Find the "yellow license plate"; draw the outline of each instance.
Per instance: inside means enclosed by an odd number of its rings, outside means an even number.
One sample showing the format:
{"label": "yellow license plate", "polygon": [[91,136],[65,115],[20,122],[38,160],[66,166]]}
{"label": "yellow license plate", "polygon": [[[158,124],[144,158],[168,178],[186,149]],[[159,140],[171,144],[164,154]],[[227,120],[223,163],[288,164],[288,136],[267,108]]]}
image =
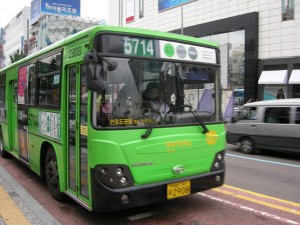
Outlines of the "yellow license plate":
{"label": "yellow license plate", "polygon": [[191,191],[191,189],[190,180],[186,181],[176,183],[168,184],[167,187],[167,199],[171,199],[183,196],[190,195]]}

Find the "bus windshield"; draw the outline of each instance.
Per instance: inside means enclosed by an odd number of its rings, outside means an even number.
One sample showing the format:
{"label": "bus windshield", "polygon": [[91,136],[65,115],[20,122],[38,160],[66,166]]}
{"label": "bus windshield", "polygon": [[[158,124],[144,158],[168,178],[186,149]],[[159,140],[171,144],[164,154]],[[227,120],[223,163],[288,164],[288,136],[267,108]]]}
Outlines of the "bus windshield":
{"label": "bus windshield", "polygon": [[[104,74],[106,83],[106,88],[101,92],[93,92],[92,119],[94,127],[102,128],[105,127],[117,128],[124,127],[137,127],[153,125],[158,126],[165,126],[189,124],[199,124],[197,118],[206,123],[216,122],[217,118],[215,109],[216,103],[214,85],[218,68],[203,65],[175,62],[121,58],[105,57],[103,61]],[[112,71],[106,70],[107,66],[106,62],[115,62],[118,66]]]}

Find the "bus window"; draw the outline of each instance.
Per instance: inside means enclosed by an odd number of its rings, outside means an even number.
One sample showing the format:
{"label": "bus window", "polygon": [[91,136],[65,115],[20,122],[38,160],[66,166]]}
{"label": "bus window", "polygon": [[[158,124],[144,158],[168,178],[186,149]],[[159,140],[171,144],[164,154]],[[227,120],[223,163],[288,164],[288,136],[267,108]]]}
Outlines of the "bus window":
{"label": "bus window", "polygon": [[[119,67],[113,71],[106,71],[107,75],[107,88],[102,92],[96,92],[94,98],[94,107],[96,115],[93,122],[97,126],[101,124],[106,127],[125,127],[146,126],[149,119],[149,112],[152,113],[151,108],[145,109],[147,99],[145,99],[144,94],[146,92],[148,84],[157,82],[164,91],[163,101],[168,104],[169,114],[161,115],[156,116],[156,125],[161,126],[179,125],[186,123],[195,123],[197,120],[189,108],[182,106],[187,105],[200,116],[202,120],[212,122],[216,121],[215,99],[214,95],[215,69],[211,67],[185,64],[186,63],[163,63],[158,61],[148,60],[131,60],[120,58],[109,58],[108,61],[116,61]],[[155,70],[152,65],[155,65]]]}
{"label": "bus window", "polygon": [[6,118],[5,113],[6,115],[5,100],[5,75],[0,75],[0,121],[5,119]]}
{"label": "bus window", "polygon": [[35,96],[36,94],[35,89],[36,91],[36,63],[32,63],[34,64],[29,65],[28,71],[29,69],[28,86],[28,104],[34,105],[36,102]]}
{"label": "bus window", "polygon": [[38,103],[39,105],[52,106],[58,106],[59,102],[59,98],[60,92],[59,94],[60,86],[60,75],[58,74],[53,74],[55,75],[46,76],[39,78],[38,79],[38,85],[39,83],[38,90],[39,101]]}
{"label": "bus window", "polygon": [[61,53],[58,53],[38,60],[38,90],[37,90],[39,98],[38,101],[38,105],[45,106],[58,106],[60,101],[59,102],[60,94],[60,80],[61,58]]}
{"label": "bus window", "polygon": [[60,71],[61,67],[61,63],[60,56],[61,58],[61,53],[57,53],[59,54],[52,55],[45,58],[39,60],[38,65],[38,73],[41,74],[47,74],[53,72]]}

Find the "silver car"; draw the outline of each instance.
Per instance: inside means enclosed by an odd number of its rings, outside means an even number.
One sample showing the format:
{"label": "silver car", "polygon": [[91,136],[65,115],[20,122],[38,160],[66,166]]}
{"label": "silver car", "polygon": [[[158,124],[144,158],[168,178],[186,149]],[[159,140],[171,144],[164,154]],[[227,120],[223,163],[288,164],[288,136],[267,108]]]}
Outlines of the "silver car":
{"label": "silver car", "polygon": [[300,99],[278,99],[274,100],[260,101],[245,104],[237,114],[235,117],[233,117],[231,122],[226,125],[227,133],[226,139],[228,144],[240,144],[242,152],[248,154],[254,153],[260,150],[282,151],[295,152],[300,153]]}

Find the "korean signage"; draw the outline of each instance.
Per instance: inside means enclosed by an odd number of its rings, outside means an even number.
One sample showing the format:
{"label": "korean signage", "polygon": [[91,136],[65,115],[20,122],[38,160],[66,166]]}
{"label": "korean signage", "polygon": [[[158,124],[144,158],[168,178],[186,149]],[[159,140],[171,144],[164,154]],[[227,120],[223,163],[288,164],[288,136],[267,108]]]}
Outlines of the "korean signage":
{"label": "korean signage", "polygon": [[158,11],[162,11],[170,8],[178,6],[182,4],[184,4],[195,0],[158,0]]}
{"label": "korean signage", "polygon": [[80,0],[33,0],[31,3],[31,24],[32,24],[37,21],[37,20],[40,16],[44,14],[48,14],[52,15],[52,14],[68,16],[68,15],[75,16],[80,16]]}
{"label": "korean signage", "polygon": [[41,10],[43,13],[50,14],[59,14],[63,15],[80,16],[80,0],[41,0]]}

